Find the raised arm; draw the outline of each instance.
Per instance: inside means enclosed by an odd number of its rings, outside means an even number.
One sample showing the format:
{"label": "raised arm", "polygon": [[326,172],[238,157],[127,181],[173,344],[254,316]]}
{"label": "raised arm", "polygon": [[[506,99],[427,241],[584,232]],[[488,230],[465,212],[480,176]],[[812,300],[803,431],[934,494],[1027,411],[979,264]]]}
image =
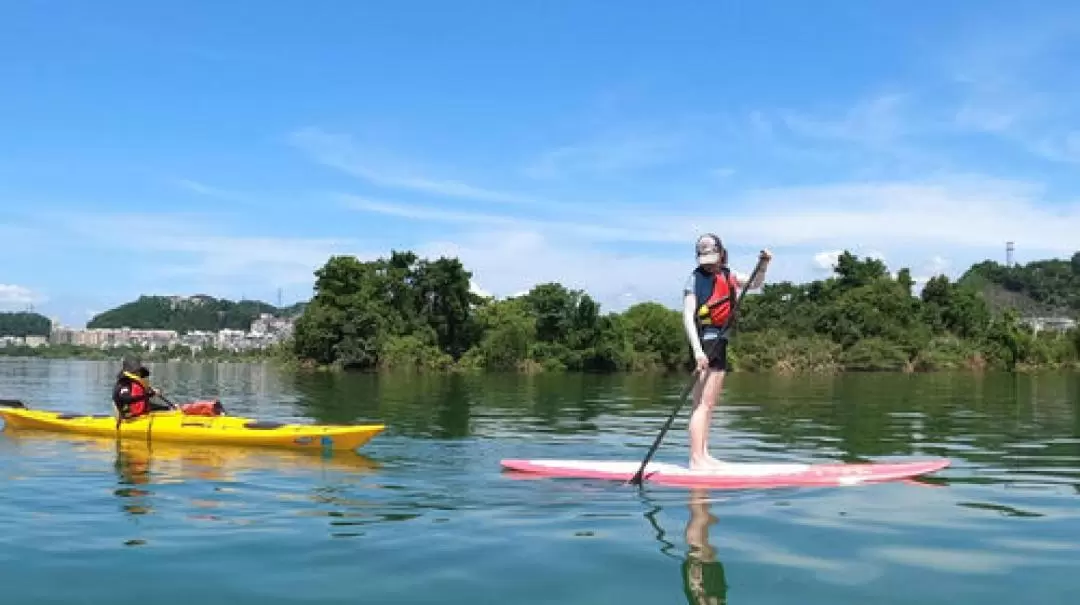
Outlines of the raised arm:
{"label": "raised arm", "polygon": [[[755,290],[759,289],[763,286],[765,279],[765,275],[772,257],[771,253],[767,250],[762,250],[758,261],[763,263],[761,269],[754,278],[752,282],[749,283],[748,288],[750,290]],[[743,282],[739,279],[735,279],[741,289],[743,286]]]}

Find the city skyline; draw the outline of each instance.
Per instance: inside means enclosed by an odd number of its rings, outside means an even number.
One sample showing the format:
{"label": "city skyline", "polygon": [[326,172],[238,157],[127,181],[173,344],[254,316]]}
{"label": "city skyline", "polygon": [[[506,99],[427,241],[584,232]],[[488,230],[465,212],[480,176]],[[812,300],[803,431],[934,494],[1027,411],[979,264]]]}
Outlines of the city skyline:
{"label": "city skyline", "polygon": [[1079,247],[1080,94],[1066,77],[1080,52],[1074,31],[1080,6],[1059,0],[1021,9],[1010,3],[963,1],[913,12],[905,2],[826,7],[786,1],[771,7],[707,5],[676,11],[630,1],[614,12],[598,5],[456,4],[452,10],[328,3],[314,9],[283,5],[259,6],[259,28],[246,27],[251,15],[241,7],[194,1],[178,9],[153,5],[71,6],[60,15],[38,3],[17,3],[0,10],[12,33],[0,41],[0,66],[11,94],[0,97],[0,232],[9,255],[0,272],[0,310],[34,309],[72,326],[145,293],[257,299],[287,305],[310,298],[314,271],[335,253],[370,259],[407,248],[424,257],[457,256],[474,275],[474,289],[504,298],[549,280],[588,291],[609,311],[646,299],[676,306],[700,232],[717,232],[730,248],[733,268],[747,274],[762,247],[775,253],[767,280],[809,281],[826,275],[839,250],[881,257],[892,270],[907,266],[919,282],[939,272],[954,278],[975,261],[1003,258],[1004,241],[1014,242],[1014,262],[1067,257]]}

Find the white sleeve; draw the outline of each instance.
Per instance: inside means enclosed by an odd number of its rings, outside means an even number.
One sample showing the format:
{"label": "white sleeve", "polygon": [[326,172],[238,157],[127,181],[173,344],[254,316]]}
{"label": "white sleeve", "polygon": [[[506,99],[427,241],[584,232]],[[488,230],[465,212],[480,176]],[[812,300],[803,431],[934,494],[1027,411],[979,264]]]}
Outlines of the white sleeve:
{"label": "white sleeve", "polygon": [[684,294],[684,302],[682,316],[684,329],[687,337],[693,349],[695,357],[700,357],[705,355],[701,345],[696,324],[696,312],[697,310],[696,297],[692,290]]}

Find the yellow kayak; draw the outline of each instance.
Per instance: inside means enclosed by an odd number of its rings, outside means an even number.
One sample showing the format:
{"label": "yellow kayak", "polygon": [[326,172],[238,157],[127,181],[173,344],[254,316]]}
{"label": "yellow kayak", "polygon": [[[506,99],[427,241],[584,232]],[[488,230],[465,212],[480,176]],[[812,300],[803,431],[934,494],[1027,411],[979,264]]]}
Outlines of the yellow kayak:
{"label": "yellow kayak", "polygon": [[148,415],[122,421],[118,426],[114,415],[80,415],[28,409],[21,401],[0,400],[0,417],[4,419],[5,429],[38,430],[139,440],[274,447],[293,449],[330,451],[353,450],[362,446],[386,428],[383,424],[360,425],[322,425],[286,424],[225,415],[211,416],[189,415],[174,410],[153,412]]}

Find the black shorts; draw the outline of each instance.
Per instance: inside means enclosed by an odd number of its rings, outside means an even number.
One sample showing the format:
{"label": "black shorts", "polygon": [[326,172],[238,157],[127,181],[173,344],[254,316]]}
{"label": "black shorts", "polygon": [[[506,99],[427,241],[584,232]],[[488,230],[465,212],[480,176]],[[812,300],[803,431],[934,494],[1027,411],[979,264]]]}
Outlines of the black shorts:
{"label": "black shorts", "polygon": [[714,371],[721,370],[726,371],[728,368],[728,357],[727,353],[728,339],[719,335],[717,331],[706,330],[701,337],[701,345],[709,360],[709,368]]}

